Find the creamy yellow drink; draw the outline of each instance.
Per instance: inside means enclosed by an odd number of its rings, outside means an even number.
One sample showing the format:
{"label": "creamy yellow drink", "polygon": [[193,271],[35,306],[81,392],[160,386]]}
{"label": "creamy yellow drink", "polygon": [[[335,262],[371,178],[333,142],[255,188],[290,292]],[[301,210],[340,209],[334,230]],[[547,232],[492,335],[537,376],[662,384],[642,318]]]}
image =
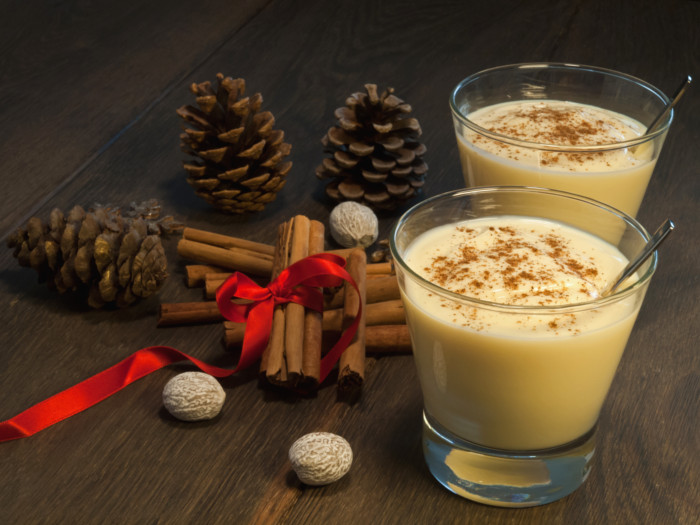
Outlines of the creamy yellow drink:
{"label": "creamy yellow drink", "polygon": [[[491,448],[509,450],[537,450],[565,444],[586,434],[595,424],[642,302],[643,294],[590,303],[626,264],[627,258],[614,246],[588,233],[551,220],[508,215],[468,220],[431,229],[415,238],[402,256],[407,266],[440,289],[431,289],[411,278],[404,279],[402,292],[427,414],[446,429],[465,440]],[[440,288],[471,299],[462,301],[454,295],[441,293]]]}
{"label": "creamy yellow drink", "polygon": [[[469,121],[490,133],[490,137],[469,127],[456,124],[459,150],[464,177],[468,186],[482,186],[509,185],[546,187],[587,196],[606,203],[634,217],[637,213],[658,157],[655,142],[646,142],[636,146],[615,148],[615,144],[637,139],[643,135],[646,129],[644,125],[625,115],[590,105],[554,100],[521,100],[484,107],[465,115]],[[497,135],[508,139],[498,140]],[[595,151],[604,145],[603,151]]]}

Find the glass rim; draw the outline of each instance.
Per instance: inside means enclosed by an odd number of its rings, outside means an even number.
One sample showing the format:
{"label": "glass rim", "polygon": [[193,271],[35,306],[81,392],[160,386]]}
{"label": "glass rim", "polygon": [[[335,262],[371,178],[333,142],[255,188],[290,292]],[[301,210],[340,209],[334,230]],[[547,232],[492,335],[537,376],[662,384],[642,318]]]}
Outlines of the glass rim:
{"label": "glass rim", "polygon": [[585,152],[608,151],[632,147],[642,144],[661,136],[668,131],[675,114],[675,109],[671,109],[661,125],[653,132],[628,140],[597,145],[564,145],[548,144],[523,140],[487,130],[467,118],[457,106],[456,101],[457,94],[467,85],[484,76],[508,70],[551,69],[589,71],[621,79],[637,85],[649,91],[662,100],[665,106],[669,105],[671,101],[665,93],[651,84],[637,77],[610,69],[593,66],[559,62],[538,62],[536,63],[522,63],[499,66],[482,70],[467,77],[457,84],[450,95],[449,104],[453,116],[473,131],[494,140],[517,146],[548,151],[567,152]]}
{"label": "glass rim", "polygon": [[552,195],[585,203],[602,209],[618,217],[631,226],[640,234],[646,243],[652,236],[636,219],[617,209],[597,200],[568,192],[531,186],[480,186],[449,191],[426,199],[416,204],[402,214],[390,233],[389,244],[394,263],[399,265],[412,279],[425,288],[448,299],[478,307],[507,313],[550,314],[561,314],[593,309],[622,300],[634,294],[646,285],[653,275],[658,265],[658,252],[654,252],[644,273],[634,282],[618,289],[611,295],[581,302],[558,305],[513,305],[484,300],[457,293],[441,287],[419,275],[408,265],[400,254],[396,244],[396,238],[401,228],[419,209],[439,201],[465,196],[487,193],[519,193]]}

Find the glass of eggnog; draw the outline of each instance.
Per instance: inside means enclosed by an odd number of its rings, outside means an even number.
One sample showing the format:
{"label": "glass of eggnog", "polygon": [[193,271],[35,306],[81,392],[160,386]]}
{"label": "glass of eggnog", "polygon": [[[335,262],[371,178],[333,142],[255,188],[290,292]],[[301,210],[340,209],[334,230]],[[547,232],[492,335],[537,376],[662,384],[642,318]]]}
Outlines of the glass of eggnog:
{"label": "glass of eggnog", "polygon": [[594,451],[594,436],[599,415],[657,263],[656,254],[612,295],[604,296],[602,291],[649,239],[649,234],[634,218],[597,200],[549,189],[503,186],[470,188],[433,197],[414,206],[401,217],[389,239],[412,342],[413,353],[424,401],[423,424],[423,450],[428,467],[437,480],[454,493],[486,504],[514,507],[540,505],[564,497],[581,485],[588,475]]}
{"label": "glass of eggnog", "polygon": [[461,81],[452,92],[450,103],[466,187],[508,185],[547,187],[587,196],[606,203],[634,217],[638,211],[673,117],[672,110],[652,133],[645,135],[647,128],[663,111],[670,102],[664,93],[640,79],[614,71],[588,66],[552,63],[508,65],[479,72]]}

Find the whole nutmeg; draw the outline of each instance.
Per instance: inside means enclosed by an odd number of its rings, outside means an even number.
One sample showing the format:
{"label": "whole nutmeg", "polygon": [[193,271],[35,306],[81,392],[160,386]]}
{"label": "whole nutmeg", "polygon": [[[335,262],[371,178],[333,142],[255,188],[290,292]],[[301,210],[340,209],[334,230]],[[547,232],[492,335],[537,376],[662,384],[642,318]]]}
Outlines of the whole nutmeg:
{"label": "whole nutmeg", "polygon": [[318,486],[329,484],[339,480],[349,471],[353,458],[352,450],[349,443],[342,437],[332,433],[324,432],[314,432],[303,436],[293,443],[289,451],[289,458],[293,469],[300,480],[307,485]]}
{"label": "whole nutmeg", "polygon": [[353,201],[347,201],[339,204],[331,211],[330,218],[330,231],[332,236],[336,242],[345,247],[361,247],[365,248],[374,243],[378,236],[378,219],[374,212],[368,207]]}
{"label": "whole nutmeg", "polygon": [[163,404],[170,414],[183,421],[198,421],[212,419],[219,414],[225,400],[226,394],[218,381],[211,375],[201,372],[186,372],[175,376],[168,381],[163,390]]}

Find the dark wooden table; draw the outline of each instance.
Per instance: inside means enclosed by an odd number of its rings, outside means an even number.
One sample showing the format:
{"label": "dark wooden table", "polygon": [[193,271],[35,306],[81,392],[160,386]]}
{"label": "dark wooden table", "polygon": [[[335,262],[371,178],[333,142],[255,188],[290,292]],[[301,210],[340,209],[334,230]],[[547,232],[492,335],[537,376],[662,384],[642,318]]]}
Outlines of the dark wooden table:
{"label": "dark wooden table", "polygon": [[[319,139],[334,122],[333,110],[367,82],[394,87],[420,120],[430,168],[423,193],[428,197],[463,185],[447,101],[452,87],[467,75],[487,67],[526,61],[564,61],[612,68],[643,78],[670,94],[686,74],[700,75],[700,2],[687,0],[602,2],[570,1],[285,1],[119,2],[107,1],[2,2],[0,25],[0,176],[2,191],[0,230],[4,239],[32,215],[46,217],[52,208],[158,199],[166,212],[189,226],[273,243],[277,225],[298,212],[327,223],[330,207],[313,172],[324,156]],[[671,216],[678,229],[662,249],[660,264],[602,413],[594,469],[582,488],[565,499],[543,507],[511,510],[486,507],[450,494],[431,478],[423,461],[420,442],[421,397],[410,355],[382,357],[372,361],[360,402],[339,403],[332,382],[309,399],[281,395],[260,387],[253,372],[222,381],[228,396],[222,416],[210,423],[188,424],[175,421],[162,408],[161,391],[168,378],[191,367],[175,365],[144,378],[96,406],[34,436],[0,444],[0,523],[698,523],[699,394],[698,317],[700,238],[700,95],[693,85],[681,103],[638,218],[650,229]],[[201,290],[185,288],[176,237],[164,240],[172,274],[159,294],[129,309],[94,311],[37,283],[34,271],[18,267],[9,250],[0,251],[0,421],[150,345],[169,345],[214,364],[233,367],[236,357],[222,350],[220,325],[156,328],[159,302],[199,301]],[[186,185],[179,145],[180,121],[174,109],[192,101],[188,84],[214,78],[217,72],[246,79],[250,92],[260,92],[294,150],[288,185],[262,213],[228,217],[213,210]],[[338,483],[318,489],[301,486],[289,468],[286,451],[296,438],[313,430],[337,432],[350,440],[356,456],[351,472]],[[397,215],[381,217],[381,236],[386,238]]]}

